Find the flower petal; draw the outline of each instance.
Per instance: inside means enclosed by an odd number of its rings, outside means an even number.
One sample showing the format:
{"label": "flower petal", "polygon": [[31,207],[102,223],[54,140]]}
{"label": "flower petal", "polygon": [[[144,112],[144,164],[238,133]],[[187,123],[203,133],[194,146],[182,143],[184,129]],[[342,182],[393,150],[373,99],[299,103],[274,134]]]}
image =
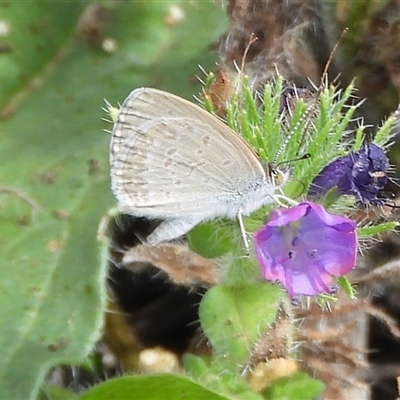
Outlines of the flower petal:
{"label": "flower petal", "polygon": [[265,227],[255,233],[255,251],[263,275],[267,280],[280,282],[287,290],[291,297],[296,294],[313,295],[329,291],[333,276],[340,276],[350,271],[355,266],[357,250],[357,243],[356,224],[348,218],[328,213],[322,206],[307,201],[289,209],[276,210],[271,216]]}

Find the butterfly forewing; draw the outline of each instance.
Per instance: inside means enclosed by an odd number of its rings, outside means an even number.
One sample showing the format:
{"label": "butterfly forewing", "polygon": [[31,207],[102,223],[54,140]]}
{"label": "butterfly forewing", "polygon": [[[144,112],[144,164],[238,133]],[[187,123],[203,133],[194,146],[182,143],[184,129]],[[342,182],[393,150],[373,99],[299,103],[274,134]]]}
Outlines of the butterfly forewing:
{"label": "butterfly forewing", "polygon": [[265,173],[259,160],[247,144],[235,133],[218,119],[192,103],[171,94],[154,89],[144,88],[132,92],[121,107],[113,132],[110,148],[110,156],[112,187],[114,193],[123,209],[129,212],[147,216],[164,217],[175,215],[206,214],[210,209],[220,215],[230,214],[224,209],[226,203],[249,193],[265,181]]}

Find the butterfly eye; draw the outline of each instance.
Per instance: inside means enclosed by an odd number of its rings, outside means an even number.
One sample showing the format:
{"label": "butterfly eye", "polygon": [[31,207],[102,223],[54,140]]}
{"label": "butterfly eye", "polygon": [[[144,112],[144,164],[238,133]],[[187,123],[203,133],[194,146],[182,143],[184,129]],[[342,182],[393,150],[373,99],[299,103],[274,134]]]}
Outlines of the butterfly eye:
{"label": "butterfly eye", "polygon": [[270,174],[271,181],[274,186],[280,186],[287,180],[285,172],[279,169],[274,168],[272,169],[271,170],[271,176]]}
{"label": "butterfly eye", "polygon": [[264,170],[267,176],[268,180],[270,184],[277,187],[281,186],[287,181],[288,177],[288,167],[283,170],[277,167],[276,164],[272,163],[265,163],[264,165],[263,163]]}

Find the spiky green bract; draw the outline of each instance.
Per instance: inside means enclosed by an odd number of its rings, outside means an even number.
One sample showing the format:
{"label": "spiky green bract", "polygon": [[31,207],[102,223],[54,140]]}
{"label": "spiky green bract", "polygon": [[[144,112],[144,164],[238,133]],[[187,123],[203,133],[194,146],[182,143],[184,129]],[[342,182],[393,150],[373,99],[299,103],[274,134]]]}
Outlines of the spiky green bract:
{"label": "spiky green bract", "polygon": [[354,299],[355,299],[356,295],[356,293],[354,289],[349,281],[346,277],[347,276],[337,277],[337,282],[341,288],[342,288],[349,298]]}
{"label": "spiky green bract", "polygon": [[[300,201],[307,197],[308,188],[315,177],[325,166],[337,158],[359,150],[366,141],[365,127],[360,119],[355,119],[355,112],[362,101],[354,97],[354,85],[339,90],[333,85],[326,85],[311,93],[292,102],[293,106],[292,110],[282,110],[282,94],[286,88],[283,79],[279,77],[273,82],[266,84],[262,91],[255,92],[248,77],[239,72],[235,82],[230,82],[235,88],[235,92],[227,104],[226,120],[228,125],[246,140],[259,156],[262,162],[270,163],[272,168],[284,169],[290,165],[291,177],[283,189],[285,195],[292,200]],[[225,257],[223,264],[226,272],[225,276],[227,285],[239,285],[250,282],[259,276],[250,259],[239,259],[244,253],[243,240],[236,225],[233,232],[230,256]],[[332,189],[320,201],[327,209],[339,214],[348,215],[355,209],[356,198],[345,196],[338,197]],[[254,232],[263,224],[268,214],[277,205],[273,203],[264,207],[245,219],[245,224],[247,232]],[[374,143],[385,148],[389,145],[391,130],[396,118],[390,117],[377,131]],[[210,234],[200,226],[196,230],[196,251],[206,255],[210,254],[209,241],[203,240]],[[306,154],[310,154],[307,159],[292,161]],[[378,230],[392,229],[391,225],[386,225]],[[372,236],[377,230],[369,228],[368,233]],[[220,229],[216,224],[212,224],[216,232]],[[220,250],[227,250],[227,246],[219,246]],[[347,292],[346,285],[342,286],[339,279],[339,284]],[[209,85],[213,77],[208,78]],[[213,107],[208,102],[208,109]]]}
{"label": "spiky green bract", "polygon": [[399,224],[396,220],[392,222],[387,222],[376,225],[372,225],[368,226],[360,227],[357,230],[358,236],[361,238],[367,238],[369,237],[378,235],[386,232],[394,230],[395,228],[399,226]]}
{"label": "spiky green bract", "polygon": [[[229,126],[246,140],[259,156],[263,163],[271,163],[271,167],[283,169],[290,167],[292,171],[289,181],[283,188],[285,195],[294,200],[300,200],[304,197],[312,180],[326,164],[352,150],[352,143],[348,128],[353,118],[357,105],[348,106],[352,99],[353,85],[344,90],[336,91],[334,86],[320,88],[316,94],[308,96],[306,100],[299,98],[292,111],[282,111],[282,94],[284,90],[283,78],[278,77],[275,82],[266,84],[262,92],[256,92],[245,75],[238,73],[236,82],[230,82],[235,88],[234,96],[228,101],[226,121]],[[246,231],[253,232],[261,226],[268,214],[277,205],[273,203],[245,218]],[[209,256],[209,231],[205,227],[203,235],[201,226],[196,229],[196,237],[189,235],[191,244],[200,253]],[[290,162],[308,153],[311,156],[307,159]],[[236,229],[234,243],[242,238]],[[210,109],[212,105],[206,96],[205,106]],[[357,136],[364,141],[364,133],[362,132]],[[208,84],[213,80],[210,75],[207,80]],[[233,279],[230,274],[231,281],[236,281],[235,273]],[[214,224],[216,232],[219,228]],[[243,282],[238,280],[238,285]]]}

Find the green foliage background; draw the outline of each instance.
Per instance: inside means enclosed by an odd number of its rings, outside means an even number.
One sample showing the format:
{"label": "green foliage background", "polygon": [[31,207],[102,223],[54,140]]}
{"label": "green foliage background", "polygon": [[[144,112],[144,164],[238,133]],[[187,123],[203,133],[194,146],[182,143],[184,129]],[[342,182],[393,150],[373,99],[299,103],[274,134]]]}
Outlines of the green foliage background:
{"label": "green foliage background", "polygon": [[[205,1],[178,2],[185,13],[184,19],[176,25],[169,25],[164,21],[172,1],[107,1],[95,3],[107,9],[105,24],[91,42],[76,33],[78,18],[90,3],[85,1],[51,1],[0,1],[0,23],[4,29],[0,37],[0,246],[2,265],[0,272],[0,349],[0,399],[22,399],[35,398],[45,374],[51,366],[61,363],[77,363],[83,360],[100,334],[105,303],[106,243],[97,241],[97,231],[101,218],[115,202],[109,190],[108,157],[109,135],[102,130],[111,128],[111,124],[101,121],[104,98],[115,105],[123,100],[132,89],[141,86],[156,86],[187,98],[201,90],[196,78],[198,64],[211,69],[217,54],[211,55],[209,47],[228,26],[222,3]],[[100,45],[105,38],[112,38],[118,46],[117,51],[108,54]],[[10,191],[18,190],[39,204],[40,209],[33,208]]]}

